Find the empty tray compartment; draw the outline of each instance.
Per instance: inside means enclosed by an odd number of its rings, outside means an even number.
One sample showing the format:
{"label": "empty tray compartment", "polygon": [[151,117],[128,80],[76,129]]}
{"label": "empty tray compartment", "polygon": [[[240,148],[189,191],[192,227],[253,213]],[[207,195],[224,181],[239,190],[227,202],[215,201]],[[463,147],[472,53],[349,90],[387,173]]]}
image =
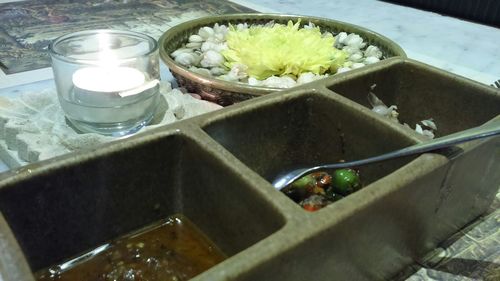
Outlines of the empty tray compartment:
{"label": "empty tray compartment", "polygon": [[[319,93],[306,91],[302,93],[294,93],[283,98],[275,97],[278,101],[271,103],[265,103],[261,106],[239,108],[237,113],[228,118],[222,118],[210,122],[202,127],[208,134],[245,164],[271,182],[280,173],[301,166],[310,166],[326,163],[331,163],[343,160],[355,160],[377,155],[413,144],[418,141],[400,130],[396,126],[369,112],[360,110],[361,106],[350,103],[340,102],[332,93]],[[361,179],[365,185],[389,174],[410,161],[412,158],[404,158],[366,166],[361,169]]]}
{"label": "empty tray compartment", "polygon": [[[381,64],[326,81],[325,85],[331,90],[366,107],[371,108],[368,99],[368,93],[371,91],[381,100],[388,106],[396,105],[399,114],[398,118],[401,123],[406,123],[414,129],[416,124],[422,120],[432,118],[437,126],[436,137],[447,135],[483,124],[500,114],[500,95],[498,90],[471,80],[435,68],[413,60],[396,58],[388,60]],[[374,89],[370,90],[373,85],[376,85]]]}
{"label": "empty tray compartment", "polygon": [[270,202],[253,192],[251,186],[239,179],[238,175],[195,141],[179,132],[160,136],[146,136],[141,139],[107,146],[90,155],[80,154],[55,161],[16,178],[4,180],[0,188],[0,210],[8,223],[33,272],[64,261],[122,235],[143,227],[174,214],[181,213],[191,221],[229,257],[249,247],[275,232],[285,224],[285,219],[272,208]]}

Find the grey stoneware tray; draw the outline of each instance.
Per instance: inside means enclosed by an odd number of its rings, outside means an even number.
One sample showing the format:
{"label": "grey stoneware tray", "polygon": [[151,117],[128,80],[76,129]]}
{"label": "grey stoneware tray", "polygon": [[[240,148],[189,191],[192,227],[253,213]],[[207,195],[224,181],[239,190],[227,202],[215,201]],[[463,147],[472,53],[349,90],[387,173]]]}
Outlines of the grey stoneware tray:
{"label": "grey stoneware tray", "polygon": [[500,138],[493,138],[459,145],[449,150],[375,164],[362,168],[363,189],[316,212],[307,212],[273,187],[270,182],[276,174],[291,166],[331,162],[340,159],[352,160],[390,151],[426,140],[413,131],[374,113],[367,106],[366,96],[371,86],[377,84],[375,92],[385,103],[398,105],[401,119],[410,124],[432,117],[438,125],[438,136],[474,127],[500,116],[500,95],[498,90],[430,67],[408,59],[393,58],[371,66],[282,92],[268,95],[230,106],[221,110],[91,149],[26,166],[0,175],[0,277],[6,281],[33,280],[32,272],[60,262],[124,234],[176,213],[182,213],[192,220],[229,258],[191,280],[380,280],[389,279],[434,248],[442,241],[484,212],[497,194],[500,180]]}

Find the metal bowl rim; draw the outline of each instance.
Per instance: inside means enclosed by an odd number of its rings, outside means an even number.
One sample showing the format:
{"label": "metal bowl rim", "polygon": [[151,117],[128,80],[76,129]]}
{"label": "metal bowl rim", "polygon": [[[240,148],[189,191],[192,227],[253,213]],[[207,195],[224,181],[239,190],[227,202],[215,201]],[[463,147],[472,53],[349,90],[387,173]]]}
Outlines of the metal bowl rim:
{"label": "metal bowl rim", "polygon": [[270,13],[239,13],[237,14],[229,14],[203,17],[185,22],[175,26],[166,31],[159,39],[159,50],[161,58],[170,70],[172,72],[187,78],[195,83],[218,89],[227,91],[245,93],[257,96],[284,90],[283,88],[278,88],[258,86],[252,86],[242,82],[230,82],[210,76],[199,74],[191,71],[175,62],[165,50],[163,47],[167,40],[185,29],[203,24],[208,25],[223,21],[238,20],[247,19],[251,20],[266,19],[271,20],[278,19],[282,19],[295,21],[300,19],[319,23],[324,22],[328,22],[337,25],[346,26],[350,29],[358,30],[365,35],[367,34],[384,42],[389,45],[391,49],[396,55],[392,57],[398,57],[407,58],[406,54],[400,46],[392,40],[376,32],[360,26],[348,23],[327,18],[301,15]]}

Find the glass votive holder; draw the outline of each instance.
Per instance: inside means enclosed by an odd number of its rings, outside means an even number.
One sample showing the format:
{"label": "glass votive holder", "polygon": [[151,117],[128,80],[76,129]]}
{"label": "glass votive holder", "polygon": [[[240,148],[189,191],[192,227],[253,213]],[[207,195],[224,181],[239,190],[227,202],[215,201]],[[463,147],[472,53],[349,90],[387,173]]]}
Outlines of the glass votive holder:
{"label": "glass votive holder", "polygon": [[151,37],[140,33],[116,30],[87,30],[64,35],[54,40],[49,47],[52,60],[52,65],[59,101],[67,119],[78,130],[82,132],[90,132],[113,136],[122,136],[136,132],[152,119],[159,103],[159,68],[158,43]]}

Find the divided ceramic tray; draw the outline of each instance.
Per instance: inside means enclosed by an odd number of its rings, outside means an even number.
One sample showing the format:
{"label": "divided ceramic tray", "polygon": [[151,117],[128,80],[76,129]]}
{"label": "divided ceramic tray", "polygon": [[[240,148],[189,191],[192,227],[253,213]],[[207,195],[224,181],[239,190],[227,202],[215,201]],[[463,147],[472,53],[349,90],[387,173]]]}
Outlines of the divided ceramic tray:
{"label": "divided ceramic tray", "polygon": [[500,117],[500,92],[490,87],[430,67],[408,59],[392,58],[377,64],[300,87],[254,99],[120,141],[24,167],[0,175],[0,270],[3,280],[31,280],[31,272],[54,264],[175,213],[182,213],[197,225],[229,258],[191,280],[375,280],[388,279],[435,247],[440,242],[484,212],[495,197],[500,179],[500,137],[460,145],[451,150],[395,160],[363,167],[364,188],[316,212],[307,212],[271,186],[270,182],[277,173],[289,166],[327,162],[337,159],[349,160],[371,156],[423,141],[423,137],[408,128],[373,113],[368,107],[367,94],[373,84],[377,85],[375,92],[385,103],[398,105],[401,121],[411,124],[432,117],[438,126],[437,137],[460,131]]}

